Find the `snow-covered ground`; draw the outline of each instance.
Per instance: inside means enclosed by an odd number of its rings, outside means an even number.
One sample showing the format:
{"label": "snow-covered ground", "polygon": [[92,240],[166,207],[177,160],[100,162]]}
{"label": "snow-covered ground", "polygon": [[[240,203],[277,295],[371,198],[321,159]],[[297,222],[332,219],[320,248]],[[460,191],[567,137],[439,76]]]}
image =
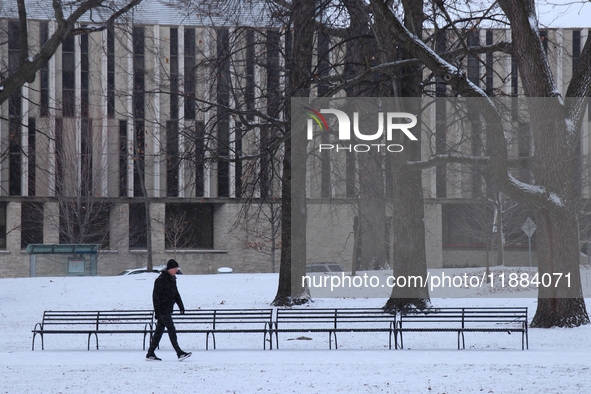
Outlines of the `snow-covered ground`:
{"label": "snow-covered ground", "polygon": [[[205,351],[205,335],[179,334],[179,341],[184,350],[194,352],[192,357],[179,364],[165,334],[158,353],[163,362],[145,362],[140,335],[100,336],[100,350],[86,350],[86,335],[54,335],[45,337],[45,351],[40,350],[38,338],[35,351],[31,351],[32,328],[41,318],[44,310],[91,309],[150,309],[154,273],[116,277],[38,278],[0,279],[0,393],[146,392],[207,393],[332,393],[336,392],[433,393],[477,392],[490,393],[524,392],[529,393],[588,393],[591,389],[591,326],[568,329],[529,329],[529,350],[521,351],[521,336],[502,333],[466,334],[466,350],[456,350],[456,334],[405,334],[405,350],[387,350],[387,336],[379,334],[339,334],[339,350],[329,350],[327,334],[306,334],[312,340],[297,340],[298,334],[280,336],[280,349],[263,351],[260,334],[217,335],[217,350]],[[187,308],[237,308],[268,307],[276,291],[277,274],[230,274],[226,275],[179,276],[178,285]],[[532,319],[536,304],[536,298],[433,298],[435,306],[528,306]],[[381,307],[384,298],[362,298],[358,299],[326,298],[314,300],[313,307]],[[587,307],[591,310],[591,300],[587,298]]]}

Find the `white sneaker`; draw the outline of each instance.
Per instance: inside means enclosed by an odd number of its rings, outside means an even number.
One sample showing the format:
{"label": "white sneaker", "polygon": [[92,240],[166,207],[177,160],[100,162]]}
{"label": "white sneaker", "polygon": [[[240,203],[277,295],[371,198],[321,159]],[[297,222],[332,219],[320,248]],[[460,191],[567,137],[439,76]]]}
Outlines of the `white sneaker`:
{"label": "white sneaker", "polygon": [[184,352],[180,354],[179,353],[178,358],[179,362],[184,360],[191,356],[193,354],[190,352]]}

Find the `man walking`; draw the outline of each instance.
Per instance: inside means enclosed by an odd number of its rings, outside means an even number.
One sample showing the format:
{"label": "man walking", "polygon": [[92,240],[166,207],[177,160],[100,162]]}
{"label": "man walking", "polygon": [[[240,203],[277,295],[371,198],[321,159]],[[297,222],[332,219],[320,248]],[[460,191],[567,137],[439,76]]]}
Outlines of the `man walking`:
{"label": "man walking", "polygon": [[146,357],[146,361],[162,361],[155,354],[155,350],[159,344],[165,328],[167,330],[171,343],[177,354],[179,362],[191,356],[190,352],[185,352],[178,346],[176,331],[172,318],[173,309],[175,302],[178,306],[182,315],[186,311],[176,285],[176,275],[179,269],[179,265],[174,259],[170,259],[167,263],[166,270],[161,273],[154,283],[153,296],[153,301],[155,316],[157,320],[156,328]]}

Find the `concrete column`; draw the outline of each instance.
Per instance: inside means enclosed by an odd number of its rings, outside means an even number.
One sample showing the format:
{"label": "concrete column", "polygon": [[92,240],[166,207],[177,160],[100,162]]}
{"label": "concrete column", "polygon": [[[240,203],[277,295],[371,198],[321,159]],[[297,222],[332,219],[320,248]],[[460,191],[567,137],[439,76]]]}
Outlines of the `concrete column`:
{"label": "concrete column", "polygon": [[165,250],[165,203],[150,203],[150,213],[152,229],[152,246],[154,254],[163,253]]}
{"label": "concrete column", "polygon": [[59,204],[56,202],[44,202],[43,217],[43,243],[48,244],[59,244]]}
{"label": "concrete column", "polygon": [[442,230],[442,221],[441,204],[425,204],[425,225],[426,229],[425,240],[427,264],[428,268],[443,268]]}
{"label": "concrete column", "polygon": [[20,253],[21,249],[21,213],[22,207],[20,202],[9,202],[7,206],[7,210],[6,227],[7,232],[6,239],[7,243],[6,248],[8,252],[15,253]]}
{"label": "concrete column", "polygon": [[129,252],[129,204],[117,204],[111,209],[110,220],[110,250],[118,250],[120,254],[124,252]]}

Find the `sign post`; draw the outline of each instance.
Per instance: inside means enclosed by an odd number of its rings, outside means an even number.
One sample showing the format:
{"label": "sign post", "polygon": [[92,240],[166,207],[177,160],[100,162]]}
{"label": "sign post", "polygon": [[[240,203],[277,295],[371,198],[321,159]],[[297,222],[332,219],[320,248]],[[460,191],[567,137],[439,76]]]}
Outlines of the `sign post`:
{"label": "sign post", "polygon": [[529,262],[530,267],[532,266],[532,262],[531,243],[531,238],[535,231],[536,231],[537,227],[533,221],[530,217],[528,217],[525,222],[522,226],[521,228],[528,237],[529,249]]}

